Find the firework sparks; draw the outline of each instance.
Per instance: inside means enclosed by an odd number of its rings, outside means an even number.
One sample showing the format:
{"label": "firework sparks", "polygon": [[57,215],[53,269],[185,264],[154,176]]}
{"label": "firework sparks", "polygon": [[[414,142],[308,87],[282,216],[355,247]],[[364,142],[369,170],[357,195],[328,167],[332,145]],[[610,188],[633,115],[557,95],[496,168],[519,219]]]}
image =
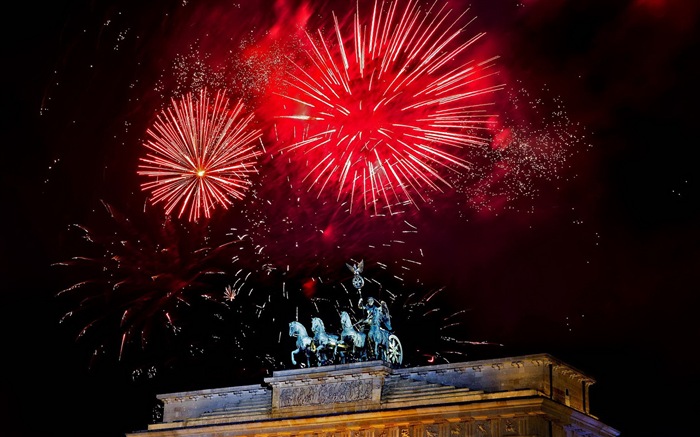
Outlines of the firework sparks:
{"label": "firework sparks", "polygon": [[[584,127],[575,123],[569,118],[564,104],[559,96],[552,96],[546,86],[536,92],[521,87],[507,90],[509,100],[500,112],[499,125],[495,126],[492,144],[474,150],[472,171],[455,185],[455,192],[466,195],[466,209],[461,213],[468,217],[474,211],[486,212],[497,211],[504,207],[515,208],[519,200],[532,200],[539,196],[544,181],[549,186],[554,186],[572,176],[565,172],[573,156],[589,149]],[[526,208],[531,209],[532,205],[528,201]]]}
{"label": "firework sparks", "polygon": [[217,92],[212,103],[203,88],[196,102],[191,93],[178,101],[172,100],[172,106],[159,115],[153,127],[146,132],[152,138],[143,144],[151,152],[141,159],[138,174],[153,179],[141,185],[143,191],[151,191],[153,204],[165,202],[165,211],[168,216],[178,207],[178,217],[182,217],[187,210],[189,221],[197,221],[202,214],[209,219],[212,208],[221,204],[225,209],[233,203],[231,199],[242,199],[250,184],[248,176],[255,171],[255,159],[261,152],[255,143],[261,136],[260,130],[248,129],[254,115],[243,115],[243,104],[239,101],[231,110],[222,91]]}
{"label": "firework sparks", "polygon": [[239,290],[232,287],[232,286],[229,285],[225,287],[224,297],[227,301],[231,301],[235,300],[238,294]]}
{"label": "firework sparks", "polygon": [[[161,334],[193,335],[186,349],[202,350],[201,344],[214,337],[210,332],[198,333],[193,329],[202,300],[215,315],[227,307],[235,313],[231,324],[245,326],[233,340],[237,351],[268,353],[286,337],[286,323],[297,316],[290,314],[312,301],[316,314],[327,286],[336,282],[331,271],[351,257],[380,259],[385,278],[370,274],[367,287],[379,287],[406,339],[431,338],[414,348],[433,357],[479,342],[461,340],[459,314],[445,316],[435,309],[418,312],[436,299],[412,301],[414,291],[426,285],[417,273],[425,261],[421,245],[434,240],[429,219],[432,207],[444,226],[448,213],[473,214],[469,208],[454,208],[455,199],[470,206],[493,205],[496,196],[532,195],[537,187],[527,183],[554,175],[552,169],[565,163],[546,125],[540,132],[523,123],[511,123],[499,106],[504,86],[497,83],[494,58],[469,59],[485,38],[483,33],[467,36],[468,12],[408,1],[374,4],[374,9],[350,8],[346,17],[333,15],[331,32],[295,32],[291,25],[313,28],[330,5],[281,17],[278,31],[247,31],[239,44],[230,44],[237,38],[217,38],[216,44],[188,44],[187,53],[176,57],[171,78],[166,74],[151,88],[167,106],[147,132],[146,153],[138,172],[150,182],[140,185],[177,225],[179,217],[212,225],[224,220],[234,239],[250,241],[249,253],[236,260],[236,274],[226,269],[214,277],[203,273],[218,260],[193,245],[187,255],[164,240],[158,248],[145,246],[146,229],[114,238],[87,232],[85,236],[105,245],[105,256],[74,259],[71,264],[93,267],[92,276],[60,294],[86,296],[85,304],[73,310],[70,319],[95,318],[81,325],[81,337],[90,337],[104,321],[119,322],[120,358],[131,343],[168,345],[172,338]],[[243,116],[243,103],[229,106],[223,89],[237,90],[247,108],[255,108],[255,121]],[[340,301],[352,307],[358,297],[342,285]],[[278,140],[265,159],[258,160],[263,142]],[[259,344],[263,330],[250,334],[261,325],[273,332],[267,344]],[[230,212],[210,215],[216,206],[227,210],[233,199],[241,199]],[[430,190],[448,191],[447,196],[429,196]],[[228,338],[215,324],[211,329],[220,338]],[[302,195],[306,189],[318,191],[318,196]],[[389,217],[366,220],[372,213]],[[221,17],[213,13],[207,25]]]}
{"label": "firework sparks", "polygon": [[[164,359],[173,363],[185,350],[188,356],[179,358],[187,363],[195,355],[226,351],[227,359],[243,363],[284,367],[286,355],[279,351],[285,325],[291,320],[307,319],[312,315],[322,316],[330,327],[337,323],[340,310],[345,309],[356,318],[358,290],[347,286],[349,273],[339,261],[334,269],[316,264],[317,276],[304,276],[296,267],[255,269],[245,264],[263,256],[249,235],[214,234],[211,222],[205,226],[169,219],[152,224],[148,216],[127,216],[105,203],[105,208],[113,226],[107,229],[76,226],[87,246],[80,255],[58,265],[69,266],[78,279],[57,294],[61,299],[80,303],[66,313],[61,322],[79,331],[78,339],[86,342],[97,341],[99,345],[91,351],[93,364],[102,355],[112,354],[129,363],[154,363]],[[423,362],[427,357],[443,360],[470,345],[482,344],[458,339],[464,310],[447,315],[436,305],[435,291],[416,299],[412,288],[425,286],[420,279],[421,262],[420,258],[370,263],[363,292],[388,300],[396,326],[405,342],[408,361]],[[104,330],[114,331],[116,327],[117,336],[104,335]],[[386,245],[402,245],[402,241],[390,240]]]}
{"label": "firework sparks", "polygon": [[[168,218],[153,223],[147,216],[127,216],[112,206],[103,202],[110,221],[107,227],[75,226],[81,233],[85,246],[80,248],[81,254],[56,265],[69,267],[71,275],[80,275],[76,283],[57,293],[62,302],[77,302],[61,320],[67,325],[76,326],[79,331],[78,339],[95,338],[99,343],[93,355],[115,351],[121,361],[130,346],[136,345],[146,352],[150,343],[161,349],[176,336],[190,346],[212,336],[198,337],[197,331],[199,324],[213,330],[212,320],[223,309],[218,297],[226,282],[243,274],[233,272],[238,260],[251,250],[246,242],[236,238],[214,237],[208,228],[175,221]],[[118,353],[106,340],[111,336],[96,337],[104,328],[111,331],[117,328],[119,333]],[[239,293],[244,285],[239,281],[232,285]],[[207,323],[196,323],[201,314],[207,317]]]}
{"label": "firework sparks", "polygon": [[[277,116],[278,124],[291,127],[293,139],[280,149],[293,151],[304,157],[308,170],[304,181],[321,194],[328,186],[337,185],[337,201],[349,201],[350,209],[358,203],[377,214],[384,208],[406,203],[417,205],[417,200],[426,200],[426,190],[442,191],[442,187],[451,185],[444,172],[459,173],[470,167],[459,151],[468,147],[488,144],[484,129],[489,119],[487,97],[502,87],[492,83],[494,57],[480,62],[459,60],[485,35],[480,33],[470,39],[461,40],[467,24],[461,25],[466,11],[453,20],[445,7],[434,11],[435,5],[424,11],[414,2],[409,1],[401,13],[397,3],[375,5],[368,23],[360,17],[359,5],[350,25],[342,25],[334,13],[333,36],[325,36],[319,29],[317,38],[307,33],[309,47],[304,60],[293,61],[299,70],[289,82],[287,91],[280,94],[288,111]],[[345,41],[345,34],[353,35]]]}

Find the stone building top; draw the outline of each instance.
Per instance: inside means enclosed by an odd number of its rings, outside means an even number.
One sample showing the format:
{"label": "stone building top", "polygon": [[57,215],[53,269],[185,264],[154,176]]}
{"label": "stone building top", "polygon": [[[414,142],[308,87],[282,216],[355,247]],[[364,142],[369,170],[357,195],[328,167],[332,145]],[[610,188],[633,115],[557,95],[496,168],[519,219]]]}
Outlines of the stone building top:
{"label": "stone building top", "polygon": [[148,429],[164,429],[191,426],[200,426],[232,422],[248,422],[280,418],[305,417],[323,414],[345,414],[375,412],[406,408],[434,407],[438,405],[467,404],[501,399],[534,398],[547,399],[591,418],[588,391],[594,380],[573,367],[546,353],[514,357],[395,369],[385,362],[376,361],[288,370],[275,371],[272,376],[264,379],[264,384],[164,394],[156,396],[163,404],[162,423],[150,425]]}

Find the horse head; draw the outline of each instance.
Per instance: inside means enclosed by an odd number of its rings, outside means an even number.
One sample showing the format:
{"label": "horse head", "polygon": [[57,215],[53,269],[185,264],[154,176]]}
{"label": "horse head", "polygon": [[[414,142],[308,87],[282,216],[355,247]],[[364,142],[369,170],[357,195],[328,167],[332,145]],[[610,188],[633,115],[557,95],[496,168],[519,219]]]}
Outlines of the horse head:
{"label": "horse head", "polygon": [[352,323],[349,315],[346,311],[342,311],[341,314],[341,324],[344,328],[351,327],[352,327]]}
{"label": "horse head", "polygon": [[312,320],[312,332],[317,333],[321,333],[325,332],[325,329],[323,321],[319,318],[317,317],[313,317]]}
{"label": "horse head", "polygon": [[289,335],[292,336],[297,336],[302,333],[302,336],[306,336],[306,331],[304,327],[300,322],[296,321],[293,321],[289,323]]}

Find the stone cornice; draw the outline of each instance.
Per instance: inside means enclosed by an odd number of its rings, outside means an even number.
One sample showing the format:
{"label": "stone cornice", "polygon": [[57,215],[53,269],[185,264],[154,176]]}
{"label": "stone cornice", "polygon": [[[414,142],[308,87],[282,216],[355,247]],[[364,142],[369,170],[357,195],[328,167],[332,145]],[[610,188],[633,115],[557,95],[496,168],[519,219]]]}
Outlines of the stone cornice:
{"label": "stone cornice", "polygon": [[[571,423],[566,418],[576,414],[594,421],[598,419],[589,414],[588,386],[594,382],[578,370],[546,354],[533,355],[397,369],[382,361],[367,362],[278,371],[264,379],[264,384],[166,394],[156,396],[163,404],[162,423],[149,426],[149,431],[187,428],[186,436],[196,436],[198,427],[225,425],[237,430],[236,423],[264,427],[278,420],[285,420],[296,429],[303,424],[324,423],[326,428],[343,428],[333,417],[352,417],[354,421],[372,417],[397,426],[399,415],[405,422],[426,424],[438,417],[443,423],[488,419],[521,415],[546,414],[568,427]],[[283,436],[285,432],[276,426],[257,437]],[[540,403],[539,410],[523,412],[531,402]],[[366,426],[377,427],[380,422],[367,420]],[[360,433],[357,437],[380,437]],[[578,426],[589,427],[585,420]],[[241,430],[233,431],[232,436],[240,434]],[[447,437],[444,432],[434,437]],[[541,403],[546,400],[548,407]]]}
{"label": "stone cornice", "polygon": [[577,369],[547,354],[532,355],[495,359],[482,360],[465,363],[453,363],[418,367],[407,369],[396,369],[395,373],[405,374],[406,373],[419,376],[431,373],[436,374],[443,374],[451,372],[465,373],[466,372],[482,372],[487,368],[498,370],[503,370],[509,367],[521,368],[532,367],[545,367],[551,365],[553,370],[558,372],[563,375],[568,377],[590,385],[595,383],[595,380]]}

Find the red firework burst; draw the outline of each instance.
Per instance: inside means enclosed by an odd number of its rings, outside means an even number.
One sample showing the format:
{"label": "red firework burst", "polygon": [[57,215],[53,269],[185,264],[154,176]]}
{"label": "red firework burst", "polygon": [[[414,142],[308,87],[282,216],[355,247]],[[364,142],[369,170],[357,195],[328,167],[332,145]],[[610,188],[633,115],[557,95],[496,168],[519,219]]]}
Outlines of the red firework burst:
{"label": "red firework burst", "polygon": [[[337,185],[337,200],[349,201],[350,207],[357,201],[378,213],[383,203],[391,214],[391,204],[416,202],[417,197],[425,201],[425,189],[441,191],[441,186],[452,186],[443,172],[449,170],[459,175],[469,164],[459,153],[465,147],[487,144],[485,124],[492,115],[485,113],[489,104],[484,98],[502,87],[489,82],[495,57],[481,62],[459,60],[484,34],[461,41],[466,25],[460,25],[466,11],[454,19],[449,18],[451,11],[445,7],[422,10],[416,2],[409,1],[402,13],[396,3],[375,3],[370,20],[361,20],[359,6],[351,21],[343,26],[335,15],[332,35],[326,38],[319,28],[317,38],[307,33],[309,47],[305,54],[306,62],[295,61],[299,73],[288,82],[289,90],[280,94],[285,100],[286,113],[277,115],[279,123],[304,124],[300,128],[294,126],[294,139],[281,149],[302,153],[309,169],[304,180],[321,193],[329,185]],[[353,35],[345,41],[344,33]]]}
{"label": "red firework burst", "polygon": [[[78,339],[85,341],[86,346],[95,346],[93,360],[105,354],[114,354],[121,361],[130,350],[132,359],[140,361],[138,350],[144,353],[143,358],[157,356],[172,347],[200,346],[211,336],[221,308],[220,297],[227,286],[236,287],[237,292],[248,291],[236,301],[251,306],[250,289],[239,278],[247,273],[238,265],[239,259],[249,259],[253,249],[246,240],[229,236],[226,232],[213,230],[210,223],[192,224],[145,214],[127,214],[103,201],[104,209],[96,209],[92,225],[75,225],[70,228],[81,236],[75,247],[80,253],[54,265],[68,268],[61,280],[72,278],[76,282],[56,294],[61,301],[70,304],[70,309],[60,321],[68,326],[79,329]],[[206,326],[205,335],[200,336],[199,328]]]}
{"label": "red firework burst", "polygon": [[163,111],[147,134],[152,137],[143,144],[151,152],[141,159],[138,174],[154,179],[141,185],[143,190],[152,192],[151,203],[165,202],[165,211],[169,216],[177,206],[179,218],[188,210],[189,221],[197,221],[202,214],[209,219],[212,208],[219,204],[226,208],[233,203],[231,199],[242,199],[250,183],[248,175],[255,172],[255,161],[261,152],[255,142],[262,135],[258,129],[249,129],[253,114],[243,115],[243,105],[240,101],[231,108],[223,90],[218,92],[211,103],[204,88],[195,100],[189,92],[181,101],[172,100],[172,106]]}

